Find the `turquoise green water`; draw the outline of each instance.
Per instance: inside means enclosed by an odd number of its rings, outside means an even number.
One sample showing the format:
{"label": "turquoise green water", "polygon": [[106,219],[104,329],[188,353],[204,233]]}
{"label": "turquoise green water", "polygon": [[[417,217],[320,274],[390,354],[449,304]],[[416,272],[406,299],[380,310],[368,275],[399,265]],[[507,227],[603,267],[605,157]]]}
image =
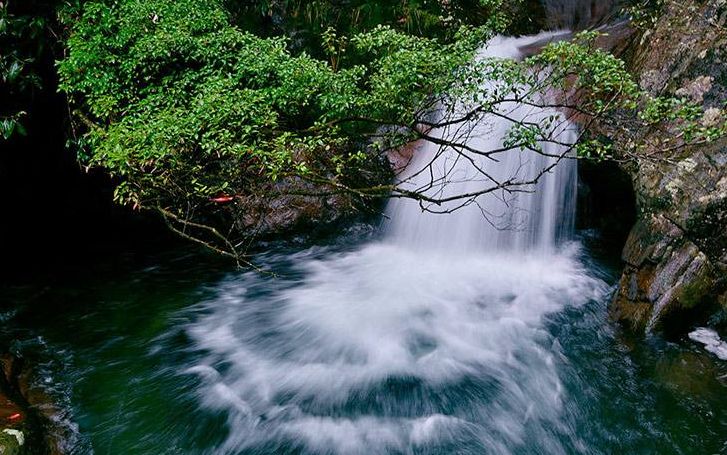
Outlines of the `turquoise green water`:
{"label": "turquoise green water", "polygon": [[[53,277],[37,277],[26,285],[3,288],[2,298],[18,310],[4,313],[5,340],[40,366],[40,381],[63,406],[67,443],[77,454],[330,453],[484,453],[702,454],[727,453],[727,387],[717,378],[727,374],[727,366],[686,340],[667,341],[655,335],[644,340],[629,337],[607,319],[607,295],[553,308],[534,319],[507,311],[492,320],[471,314],[467,322],[449,311],[464,298],[455,292],[447,305],[427,307],[428,332],[418,332],[419,312],[392,315],[390,310],[405,305],[394,299],[360,314],[351,303],[339,314],[336,307],[305,303],[310,295],[344,301],[351,292],[359,293],[364,279],[344,279],[327,295],[315,280],[325,276],[326,263],[340,276],[353,269],[365,275],[361,265],[346,266],[346,261],[369,263],[363,245],[371,243],[369,231],[355,230],[326,246],[274,245],[257,261],[280,274],[276,277],[240,272],[204,256],[176,251],[138,261],[110,260],[60,272]],[[615,272],[599,254],[585,247],[576,254],[577,261],[608,290]],[[407,341],[407,357],[397,351],[365,351],[371,333],[379,346],[392,347],[402,332],[417,334]],[[485,315],[502,310],[484,303]],[[376,290],[364,290],[367,299],[378,299]],[[439,327],[451,326],[453,331],[438,334]],[[493,341],[481,337],[495,332]]]}

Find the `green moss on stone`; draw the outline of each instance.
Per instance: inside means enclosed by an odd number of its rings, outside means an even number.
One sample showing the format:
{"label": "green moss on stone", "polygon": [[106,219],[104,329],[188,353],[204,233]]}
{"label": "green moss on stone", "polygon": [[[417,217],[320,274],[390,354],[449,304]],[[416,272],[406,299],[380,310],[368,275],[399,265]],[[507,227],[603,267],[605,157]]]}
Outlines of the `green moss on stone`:
{"label": "green moss on stone", "polygon": [[684,309],[692,309],[703,303],[714,301],[714,296],[711,295],[714,289],[714,281],[706,276],[704,276],[684,286],[680,291],[676,299],[680,307]]}
{"label": "green moss on stone", "polygon": [[0,432],[0,455],[20,455],[24,453],[23,446],[16,435],[13,434],[9,431],[16,431],[12,430],[8,431],[4,430]]}

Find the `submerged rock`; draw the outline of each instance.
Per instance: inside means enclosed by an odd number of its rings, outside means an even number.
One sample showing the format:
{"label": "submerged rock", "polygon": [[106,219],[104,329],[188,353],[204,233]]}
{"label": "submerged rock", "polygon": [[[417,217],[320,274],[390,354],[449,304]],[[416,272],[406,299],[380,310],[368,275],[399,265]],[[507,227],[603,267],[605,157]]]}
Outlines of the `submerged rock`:
{"label": "submerged rock", "polygon": [[709,355],[702,352],[694,352],[686,350],[660,352],[654,367],[654,376],[659,385],[664,385],[673,392],[690,400],[699,398],[710,400],[718,400],[723,390],[721,378],[725,371],[722,365],[714,362]]}

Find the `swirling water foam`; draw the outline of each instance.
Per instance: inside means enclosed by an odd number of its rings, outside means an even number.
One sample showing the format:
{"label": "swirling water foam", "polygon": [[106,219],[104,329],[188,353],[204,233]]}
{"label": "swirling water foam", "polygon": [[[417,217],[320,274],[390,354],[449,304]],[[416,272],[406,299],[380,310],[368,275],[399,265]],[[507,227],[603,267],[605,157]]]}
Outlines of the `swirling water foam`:
{"label": "swirling water foam", "polygon": [[[561,352],[542,324],[548,314],[603,296],[604,284],[590,275],[579,260],[579,246],[567,239],[572,229],[576,163],[566,159],[527,192],[515,194],[491,194],[447,216],[423,212],[415,201],[398,200],[390,202],[383,238],[347,252],[307,250],[285,258],[296,272],[273,280],[251,272],[228,277],[216,291],[216,297],[201,304],[187,330],[198,356],[182,374],[199,377],[198,398],[201,408],[224,416],[229,433],[210,453],[314,453],[337,454],[424,453],[562,453],[581,444],[570,426],[569,411],[558,374]],[[419,151],[402,178],[403,184],[422,185],[433,175],[416,171],[434,160],[433,174],[461,176],[469,171],[453,151],[426,146]],[[507,154],[498,163],[482,162],[493,175],[532,175],[554,158]],[[498,147],[509,124],[487,117],[471,127],[477,147]],[[543,36],[527,39],[496,39],[482,55],[518,58],[518,47]],[[485,184],[466,174],[452,185],[432,188],[432,194],[449,194]],[[556,114],[507,105],[509,115],[518,118]],[[483,208],[511,227],[507,230],[483,218]],[[563,135],[575,134],[565,127]]]}

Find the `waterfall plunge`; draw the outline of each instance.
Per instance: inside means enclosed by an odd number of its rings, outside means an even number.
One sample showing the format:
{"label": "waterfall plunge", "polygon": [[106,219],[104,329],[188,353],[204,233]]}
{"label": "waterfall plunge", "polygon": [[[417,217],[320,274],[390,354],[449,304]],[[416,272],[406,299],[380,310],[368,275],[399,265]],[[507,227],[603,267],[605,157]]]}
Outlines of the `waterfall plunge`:
{"label": "waterfall plunge", "polygon": [[[333,454],[338,455],[476,453],[500,454],[523,453],[561,454],[581,443],[572,432],[558,374],[559,346],[542,326],[546,314],[602,296],[603,284],[587,274],[577,258],[577,247],[556,248],[558,240],[571,232],[576,164],[566,159],[528,192],[502,201],[497,194],[482,196],[479,204],[497,216],[489,221],[515,225],[516,229],[496,230],[472,204],[449,215],[424,214],[414,201],[392,201],[387,211],[390,218],[383,241],[371,241],[350,252],[318,247],[291,254],[267,255],[258,259],[275,269],[295,272],[271,281],[256,273],[234,274],[220,284],[215,298],[196,308],[187,332],[195,347],[197,361],[180,374],[197,376],[199,407],[227,418],[228,436],[210,454]],[[547,158],[514,151],[499,157],[500,163],[485,163],[492,175],[527,177],[549,163]],[[484,183],[469,178],[467,165],[453,162],[453,152],[445,150],[433,167],[461,182],[434,189],[450,195]],[[472,139],[480,147],[499,147],[508,123],[487,119],[473,126]],[[484,55],[518,57],[517,47],[529,40],[495,39]],[[411,176],[438,152],[425,147],[401,177]],[[516,117],[547,115],[511,105],[511,114]],[[409,184],[421,185],[416,176]]]}
{"label": "waterfall plunge", "polygon": [[[423,194],[439,199],[484,191],[503,181],[530,182],[545,170],[551,169],[538,179],[537,183],[497,190],[470,201],[466,199],[455,200],[438,205],[403,199],[393,200],[387,210],[389,240],[397,244],[428,250],[443,250],[455,252],[514,251],[551,252],[558,242],[571,236],[573,229],[577,183],[576,160],[554,158],[565,155],[567,147],[550,143],[541,143],[543,154],[516,149],[494,155],[495,160],[464,150],[457,151],[427,141],[416,153],[400,177],[402,187],[408,190],[428,188]],[[548,116],[562,117],[558,112],[511,103],[499,106],[498,112],[509,119],[493,115],[430,134],[439,138],[457,142],[464,136],[469,147],[484,152],[501,148],[506,134],[516,121],[539,122]],[[554,34],[545,33],[534,37],[518,38],[494,38],[478,57],[518,58],[522,57],[519,47],[545,40]],[[563,144],[575,144],[576,127],[561,118],[557,140]],[[460,106],[451,117],[458,118],[468,111]],[[498,83],[493,80],[488,88],[492,89]],[[496,181],[487,179],[480,169]]]}

